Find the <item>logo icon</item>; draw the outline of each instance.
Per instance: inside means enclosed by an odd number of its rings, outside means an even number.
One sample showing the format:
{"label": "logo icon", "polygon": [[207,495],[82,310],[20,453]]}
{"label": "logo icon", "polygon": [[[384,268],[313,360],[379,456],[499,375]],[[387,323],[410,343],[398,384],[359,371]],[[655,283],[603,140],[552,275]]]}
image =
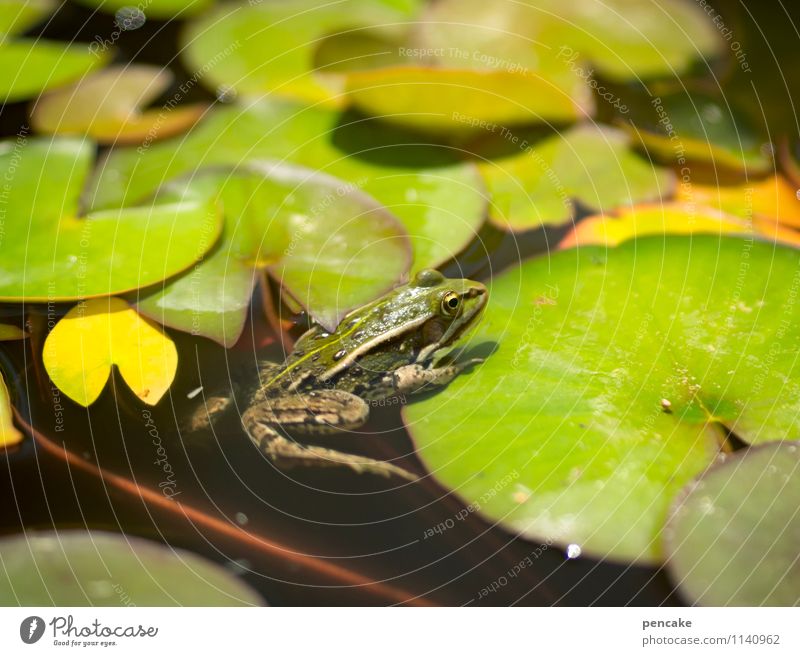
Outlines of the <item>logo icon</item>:
{"label": "logo icon", "polygon": [[45,629],[45,622],[41,617],[35,616],[30,616],[22,621],[20,628],[20,636],[23,642],[27,644],[32,644],[40,640],[44,633]]}

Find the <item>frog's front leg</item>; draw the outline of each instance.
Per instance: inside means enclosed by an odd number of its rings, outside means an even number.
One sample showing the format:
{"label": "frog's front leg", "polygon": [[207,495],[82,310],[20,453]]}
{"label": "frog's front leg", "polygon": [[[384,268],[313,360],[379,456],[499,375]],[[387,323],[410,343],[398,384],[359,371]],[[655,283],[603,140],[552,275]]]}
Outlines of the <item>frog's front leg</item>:
{"label": "frog's front leg", "polygon": [[363,399],[342,390],[321,390],[302,395],[297,394],[273,398],[257,398],[242,416],[242,422],[250,438],[258,448],[279,466],[288,467],[304,465],[319,466],[347,467],[357,472],[368,472],[388,477],[394,475],[409,480],[418,480],[415,475],[390,463],[321,447],[301,445],[282,436],[277,431],[278,427],[311,434],[322,434],[358,428],[366,421],[369,413],[369,406]]}
{"label": "frog's front leg", "polygon": [[421,364],[412,364],[401,367],[386,375],[376,390],[386,396],[394,394],[412,394],[427,390],[433,387],[440,387],[448,384],[466,369],[484,361],[482,359],[474,358],[461,363],[437,367],[426,366]]}

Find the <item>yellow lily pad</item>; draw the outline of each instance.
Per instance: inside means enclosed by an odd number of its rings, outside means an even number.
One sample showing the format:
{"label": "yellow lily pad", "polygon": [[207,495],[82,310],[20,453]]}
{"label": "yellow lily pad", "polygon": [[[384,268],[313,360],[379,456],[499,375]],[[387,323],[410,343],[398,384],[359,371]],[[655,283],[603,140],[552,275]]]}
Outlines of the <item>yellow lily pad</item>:
{"label": "yellow lily pad", "polygon": [[87,76],[71,86],[51,91],[38,100],[31,113],[32,126],[39,132],[68,135],[88,135],[103,143],[148,143],[180,133],[192,126],[206,111],[207,105],[201,103],[176,106],[167,105],[149,110],[142,109],[159,97],[171,84],[174,77],[168,70],[146,65],[112,66],[104,70]]}
{"label": "yellow lily pad", "polygon": [[23,435],[13,424],[12,418],[13,418],[8,391],[2,375],[0,375],[0,450],[21,442]]}
{"label": "yellow lily pad", "polygon": [[[7,388],[4,380],[2,374],[0,374],[0,449],[19,443],[23,438],[22,434],[13,424],[12,419],[13,415]],[[16,326],[4,324],[0,324],[0,341],[7,341],[23,339],[27,336],[25,332]]]}
{"label": "yellow lily pad", "polygon": [[750,220],[711,208],[678,202],[661,204],[646,204],[619,208],[612,214],[590,216],[578,223],[560,244],[559,248],[593,245],[615,246],[630,239],[647,235],[664,234],[680,234],[747,235],[758,236],[794,246],[800,246],[800,232],[779,225],[769,220],[754,219]]}
{"label": "yellow lily pad", "polygon": [[772,222],[794,227],[800,227],[800,199],[798,199],[798,190],[780,175],[774,175],[763,180],[738,186],[729,186],[681,185],[676,194],[676,199],[710,207],[744,218],[752,217],[754,221]]}
{"label": "yellow lily pad", "polygon": [[170,387],[177,369],[177,351],[171,339],[152,323],[142,317],[123,300],[112,297],[104,299],[91,299],[78,305],[67,313],[56,325],[46,339],[43,354],[44,365],[51,379],[64,394],[81,405],[88,406],[98,398],[108,380],[112,365],[116,365],[122,377],[138,398],[150,405],[155,405]]}

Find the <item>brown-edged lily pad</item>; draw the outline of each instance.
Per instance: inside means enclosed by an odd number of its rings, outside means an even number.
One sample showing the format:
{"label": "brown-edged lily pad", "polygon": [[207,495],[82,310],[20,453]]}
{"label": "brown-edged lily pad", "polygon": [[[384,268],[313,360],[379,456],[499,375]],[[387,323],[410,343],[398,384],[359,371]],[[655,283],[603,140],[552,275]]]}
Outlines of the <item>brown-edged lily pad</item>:
{"label": "brown-edged lily pad", "polygon": [[168,70],[142,65],[111,67],[85,77],[75,84],[49,92],[38,100],[32,112],[31,121],[34,128],[40,132],[67,135],[87,135],[102,143],[149,143],[184,131],[196,122],[206,110],[206,104],[173,105],[169,102],[161,108],[142,110],[166,90],[174,78]]}

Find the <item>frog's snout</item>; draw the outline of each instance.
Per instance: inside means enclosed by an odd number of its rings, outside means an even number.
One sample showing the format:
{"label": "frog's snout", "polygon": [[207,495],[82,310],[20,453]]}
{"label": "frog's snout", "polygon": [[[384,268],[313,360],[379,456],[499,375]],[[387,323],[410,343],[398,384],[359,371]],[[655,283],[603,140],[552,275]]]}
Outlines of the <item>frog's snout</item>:
{"label": "frog's snout", "polygon": [[485,307],[488,300],[488,290],[482,283],[472,283],[466,293],[466,298],[471,300],[476,313],[481,311]]}
{"label": "frog's snout", "polygon": [[467,293],[468,298],[475,298],[481,296],[486,296],[488,292],[487,288],[483,285],[479,283],[475,283],[473,286],[471,286]]}

